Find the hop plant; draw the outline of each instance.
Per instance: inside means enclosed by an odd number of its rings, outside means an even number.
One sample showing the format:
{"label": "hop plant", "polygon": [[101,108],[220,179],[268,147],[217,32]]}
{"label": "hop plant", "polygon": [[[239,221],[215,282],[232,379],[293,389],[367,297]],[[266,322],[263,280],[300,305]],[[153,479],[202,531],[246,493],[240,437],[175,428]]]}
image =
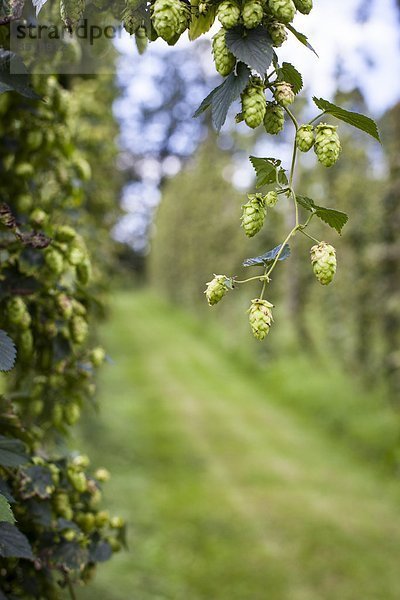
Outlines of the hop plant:
{"label": "hop plant", "polygon": [[133,9],[129,6],[127,6],[123,13],[122,18],[123,25],[126,31],[131,35],[135,34],[135,33],[142,24],[142,16],[139,11]]}
{"label": "hop plant", "polygon": [[282,131],[284,127],[284,112],[282,108],[278,105],[274,103],[270,102],[266,106],[266,110],[264,118],[264,126],[266,131],[271,134],[276,135]]}
{"label": "hop plant", "polygon": [[253,237],[262,229],[266,215],[265,199],[262,194],[248,194],[249,201],[244,205],[242,207],[243,210],[241,220],[243,229],[248,237]]}
{"label": "hop plant", "polygon": [[283,23],[290,23],[293,19],[295,15],[296,11],[296,7],[293,0],[268,0],[268,7],[273,16],[279,21]]}
{"label": "hop plant", "polygon": [[156,0],[152,9],[152,19],[154,28],[158,35],[168,43],[173,44],[182,32],[183,23],[186,16],[186,24],[188,14],[186,5],[180,0]]}
{"label": "hop plant", "polygon": [[254,129],[262,123],[265,115],[266,107],[266,102],[263,89],[263,85],[260,79],[256,78],[252,78],[250,82],[241,95],[242,107],[242,113],[244,120],[248,126]]}
{"label": "hop plant", "polygon": [[70,332],[71,338],[73,342],[79,345],[84,343],[88,334],[88,325],[86,320],[81,316],[77,315],[73,316],[70,322]]}
{"label": "hop plant", "polygon": [[145,27],[141,26],[135,31],[135,41],[138,51],[138,52],[141,56],[146,50],[148,44],[148,40]]}
{"label": "hop plant", "polygon": [[296,8],[300,13],[305,14],[309,14],[313,7],[313,0],[293,0]]}
{"label": "hop plant", "polygon": [[45,256],[45,262],[48,268],[54,275],[58,276],[63,272],[64,268],[64,260],[62,255],[57,249],[53,248],[48,248],[45,253],[44,258]]}
{"label": "hop plant", "polygon": [[239,4],[234,0],[224,0],[218,5],[217,15],[219,20],[221,24],[225,29],[229,29],[237,26],[240,22],[241,12]]}
{"label": "hop plant", "polygon": [[274,47],[281,47],[287,39],[287,32],[284,24],[274,21],[272,22],[267,24],[267,30],[271,38]]}
{"label": "hop plant", "polygon": [[278,198],[276,191],[270,191],[265,195],[264,199],[266,206],[273,208],[271,207],[273,207],[277,204]]}
{"label": "hop plant", "polygon": [[298,149],[303,152],[307,152],[313,147],[315,140],[314,133],[314,129],[312,125],[302,125],[298,130],[296,136],[296,144]]}
{"label": "hop plant", "polygon": [[60,0],[60,13],[62,21],[66,28],[71,32],[75,29],[78,23],[82,17],[85,7],[85,0]]}
{"label": "hop plant", "polygon": [[261,0],[245,0],[242,6],[242,11],[241,15],[244,26],[248,29],[252,29],[259,25],[263,18],[263,6]]}
{"label": "hop plant", "polygon": [[258,299],[253,299],[250,308],[248,311],[249,315],[249,320],[252,331],[255,338],[261,341],[266,337],[273,322],[272,310],[273,306],[269,301]]}
{"label": "hop plant", "polygon": [[28,329],[31,323],[31,318],[29,312],[25,303],[23,299],[19,296],[14,296],[7,302],[6,309],[6,313],[9,323],[19,329]]}
{"label": "hop plant", "polygon": [[319,162],[328,168],[334,165],[338,160],[341,150],[341,146],[338,134],[337,133],[337,126],[334,126],[323,123],[317,125],[314,149]]}
{"label": "hop plant", "polygon": [[232,280],[224,275],[214,275],[214,277],[211,281],[206,284],[207,286],[205,292],[206,297],[209,305],[212,306],[218,303],[232,287]]}
{"label": "hop plant", "polygon": [[291,84],[284,82],[277,82],[275,85],[274,97],[277,103],[285,107],[291,105],[295,99],[295,95],[292,88]]}
{"label": "hop plant", "polygon": [[328,285],[333,279],[336,272],[337,261],[336,258],[336,253],[334,247],[322,241],[318,244],[313,246],[311,249],[311,260],[315,276],[322,285]]}
{"label": "hop plant", "polygon": [[216,70],[223,76],[227,76],[232,70],[236,64],[236,60],[234,56],[228,49],[226,45],[225,38],[226,31],[222,28],[213,38],[212,49],[213,47],[213,53]]}

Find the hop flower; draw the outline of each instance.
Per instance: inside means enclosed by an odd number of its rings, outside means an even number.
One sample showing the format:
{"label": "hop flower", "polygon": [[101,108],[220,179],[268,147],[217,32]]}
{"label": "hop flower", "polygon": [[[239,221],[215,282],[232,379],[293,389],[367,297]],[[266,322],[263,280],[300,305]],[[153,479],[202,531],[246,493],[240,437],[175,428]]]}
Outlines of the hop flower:
{"label": "hop flower", "polygon": [[214,279],[206,284],[207,286],[205,292],[206,297],[209,305],[212,306],[218,303],[231,288],[233,287],[231,279],[224,275],[214,275]]}
{"label": "hop flower", "polygon": [[334,126],[322,123],[317,126],[314,149],[318,159],[324,166],[329,168],[335,164],[339,157],[341,149],[340,141],[337,132],[337,126]]}
{"label": "hop flower", "polygon": [[298,130],[296,136],[296,144],[298,149],[303,152],[307,152],[311,149],[314,144],[315,140],[314,135],[314,129],[312,125],[302,125]]}
{"label": "hop flower", "polygon": [[251,303],[250,309],[248,310],[249,316],[249,320],[252,331],[255,338],[261,341],[266,337],[273,322],[272,311],[273,305],[266,300],[254,299]]}
{"label": "hop flower", "polygon": [[266,131],[271,134],[276,135],[280,133],[283,129],[284,125],[284,112],[282,108],[278,105],[271,102],[268,102],[266,106],[266,110],[264,118],[264,126]]}
{"label": "hop flower", "polygon": [[266,109],[266,102],[263,89],[263,85],[260,79],[256,78],[252,78],[250,82],[241,95],[242,105],[242,111],[243,117],[247,125],[253,129],[259,126],[263,121]]}
{"label": "hop flower", "polygon": [[283,23],[290,23],[293,19],[296,12],[296,8],[293,0],[268,0],[268,6],[273,16],[279,21]]}
{"label": "hop flower", "polygon": [[77,315],[73,316],[70,322],[70,332],[71,338],[73,342],[79,345],[85,341],[88,334],[88,325],[86,320],[81,316]]}
{"label": "hop flower", "polygon": [[68,243],[75,239],[76,235],[77,235],[75,230],[70,226],[66,225],[62,225],[64,226],[59,226],[55,234],[55,239],[60,242],[64,243]]}
{"label": "hop flower", "polygon": [[261,0],[244,0],[242,8],[242,14],[241,14],[244,26],[248,29],[252,29],[259,25],[263,18],[263,6]]}
{"label": "hop flower", "polygon": [[18,344],[17,345],[19,353],[19,357],[26,361],[32,357],[33,351],[33,337],[32,333],[30,329],[26,329],[21,332],[19,336]]}
{"label": "hop flower", "polygon": [[213,50],[214,60],[217,71],[223,76],[227,76],[231,72],[234,67],[236,63],[236,59],[232,53],[228,49],[226,45],[225,38],[226,31],[222,28],[213,38],[212,46]]}
{"label": "hop flower", "polygon": [[31,318],[27,307],[23,299],[19,296],[14,296],[7,302],[6,309],[6,313],[8,321],[13,325],[22,330],[27,330],[31,323]]}
{"label": "hop flower", "polygon": [[249,202],[242,206],[243,211],[241,219],[243,228],[248,237],[253,237],[262,229],[266,214],[265,199],[262,194],[249,194],[248,196]]}
{"label": "hop flower", "polygon": [[147,47],[148,41],[148,40],[145,27],[141,26],[135,31],[135,40],[138,51],[138,52],[141,56],[145,51]]}
{"label": "hop flower", "polygon": [[313,246],[311,249],[311,260],[315,276],[322,285],[328,285],[333,280],[336,270],[337,263],[336,258],[336,253],[334,247],[322,241],[318,244]]}
{"label": "hop flower", "polygon": [[85,0],[61,0],[60,5],[60,12],[62,21],[65,26],[71,33],[76,27],[81,18],[82,18],[85,7]]}
{"label": "hop flower", "polygon": [[234,0],[224,0],[218,7],[217,15],[219,20],[221,24],[225,29],[229,29],[239,24],[241,15],[240,5]]}
{"label": "hop flower", "polygon": [[154,28],[160,37],[170,44],[174,43],[187,25],[189,15],[187,6],[180,0],[156,0],[152,9],[152,19]]}
{"label": "hop flower", "polygon": [[57,276],[63,272],[64,268],[64,260],[62,255],[59,251],[51,247],[46,249],[44,257],[45,258],[45,262],[47,266],[52,273]]}
{"label": "hop flower", "polygon": [[313,7],[313,0],[293,0],[296,8],[300,13],[305,14],[309,14]]}
{"label": "hop flower", "polygon": [[285,107],[291,105],[295,99],[295,95],[293,91],[292,87],[289,83],[285,82],[279,82],[275,84],[275,88],[274,97],[277,103]]}
{"label": "hop flower", "polygon": [[122,15],[122,20],[124,29],[131,35],[135,33],[141,25],[143,21],[143,17],[140,11],[137,10],[128,5],[127,5]]}
{"label": "hop flower", "polygon": [[281,47],[287,39],[287,32],[285,27],[283,24],[276,21],[267,24],[267,30],[272,40],[273,46],[277,47]]}
{"label": "hop flower", "polygon": [[276,192],[274,191],[270,191],[265,195],[264,199],[266,206],[271,207],[271,208],[275,206],[276,205],[278,200],[278,196]]}

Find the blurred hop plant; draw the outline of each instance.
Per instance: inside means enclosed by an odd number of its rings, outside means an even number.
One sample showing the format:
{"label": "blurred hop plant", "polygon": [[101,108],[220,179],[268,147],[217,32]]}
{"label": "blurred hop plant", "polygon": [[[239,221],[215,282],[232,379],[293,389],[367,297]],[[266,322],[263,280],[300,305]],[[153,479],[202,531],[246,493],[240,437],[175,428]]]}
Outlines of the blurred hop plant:
{"label": "blurred hop plant", "polygon": [[336,254],[334,247],[322,241],[319,244],[315,245],[311,248],[311,260],[315,276],[322,285],[327,285],[332,282],[335,274],[337,265]]}
{"label": "blurred hop plant", "polygon": [[217,15],[220,22],[222,26],[226,29],[230,29],[240,24],[241,12],[239,3],[234,0],[223,0],[219,5],[217,11]]}
{"label": "blurred hop plant", "polygon": [[213,306],[221,301],[221,300],[229,290],[233,287],[232,283],[232,279],[224,275],[214,275],[214,277],[211,281],[206,284],[207,286],[205,292],[206,297],[209,305]]}
{"label": "blurred hop plant", "polygon": [[248,202],[242,206],[243,210],[241,220],[242,226],[245,232],[248,237],[253,237],[262,229],[266,215],[265,197],[261,194],[248,194]]}
{"label": "blurred hop plant", "polygon": [[227,76],[233,69],[236,63],[236,60],[234,56],[228,49],[226,45],[225,38],[226,31],[222,28],[213,38],[212,49],[213,47],[213,53],[216,70],[223,76]]}
{"label": "blurred hop plant", "polygon": [[85,8],[85,0],[60,0],[60,12],[62,21],[67,29],[71,32],[75,29],[83,15]]}
{"label": "blurred hop plant", "polygon": [[286,24],[290,23],[294,18],[296,11],[296,6],[292,0],[268,0],[268,7],[274,17],[279,21]]}
{"label": "blurred hop plant", "polygon": [[322,123],[317,126],[316,131],[314,150],[320,163],[329,168],[337,162],[341,151],[341,146],[338,134],[337,133],[337,126],[329,125],[325,123]]}
{"label": "blurred hop plant", "polygon": [[265,115],[266,107],[263,85],[262,80],[254,76],[241,95],[242,107],[242,115],[247,125],[251,128],[255,128],[262,124]]}
{"label": "blurred hop plant", "polygon": [[250,308],[248,311],[249,315],[249,320],[252,331],[255,338],[261,341],[266,337],[273,322],[272,312],[273,304],[265,300],[259,299],[253,299]]}
{"label": "blurred hop plant", "polygon": [[278,105],[271,102],[267,102],[266,109],[264,119],[264,125],[266,132],[275,135],[279,134],[283,130],[284,126],[284,112],[282,108]]}
{"label": "blurred hop plant", "polygon": [[314,130],[312,125],[302,125],[298,130],[296,136],[296,144],[298,149],[302,152],[307,152],[313,147],[315,140],[314,134]]}

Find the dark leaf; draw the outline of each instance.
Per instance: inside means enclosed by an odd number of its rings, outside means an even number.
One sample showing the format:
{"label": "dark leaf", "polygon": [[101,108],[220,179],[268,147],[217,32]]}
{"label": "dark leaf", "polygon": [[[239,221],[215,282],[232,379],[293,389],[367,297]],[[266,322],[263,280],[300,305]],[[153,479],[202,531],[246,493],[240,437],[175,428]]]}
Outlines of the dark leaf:
{"label": "dark leaf", "polygon": [[40,99],[40,97],[30,86],[29,74],[20,57],[14,53],[0,48],[0,94],[9,91],[15,91],[24,96],[33,99]]}
{"label": "dark leaf", "polygon": [[20,532],[16,526],[6,522],[0,522],[0,556],[6,558],[13,557],[22,558],[30,560],[33,560],[32,550],[26,536]]}
{"label": "dark leaf", "polygon": [[348,111],[329,102],[329,101],[319,98],[313,97],[314,102],[318,108],[326,113],[331,115],[342,121],[347,123],[370,135],[379,142],[381,142],[377,126],[374,120],[364,115],[354,112]]}
{"label": "dark leaf", "polygon": [[236,27],[227,31],[225,38],[227,47],[234,55],[237,59],[256,71],[261,75],[265,74],[272,62],[273,56],[273,48],[271,39],[266,31],[261,25],[253,29],[248,30],[243,27]]}
{"label": "dark leaf", "polygon": [[89,558],[91,562],[102,562],[106,561],[110,559],[112,554],[112,550],[110,545],[108,542],[101,540],[92,543],[89,548]]}
{"label": "dark leaf", "polygon": [[278,178],[280,182],[284,184],[287,183],[287,178],[284,170],[280,168],[281,162],[280,160],[272,158],[261,158],[250,156],[249,158],[256,172],[257,177],[256,182],[256,187],[259,188],[265,185],[276,183],[277,177],[277,170],[278,172]]}
{"label": "dark leaf", "polygon": [[0,493],[6,498],[9,503],[15,503],[15,499],[12,495],[11,490],[8,484],[5,480],[0,478]]}
{"label": "dark leaf", "polygon": [[12,438],[8,438],[4,436],[0,435],[0,465],[7,467],[15,467],[28,462],[29,458],[25,452],[25,445],[19,440]]}
{"label": "dark leaf", "polygon": [[307,197],[303,196],[296,196],[297,203],[307,210],[314,213],[317,216],[323,221],[338,232],[340,235],[344,226],[348,221],[348,216],[347,214],[337,210],[323,207],[316,205],[313,200]]}
{"label": "dark leaf", "polygon": [[[243,266],[247,267],[252,266],[267,266],[273,263],[280,251],[283,245],[279,245],[271,250],[257,257],[247,259],[243,262]],[[281,253],[278,260],[282,261],[288,258],[291,252],[288,244],[285,244]]]}
{"label": "dark leaf", "polygon": [[77,571],[83,568],[88,561],[88,552],[86,548],[82,548],[78,542],[74,541],[70,542],[65,541],[52,548],[51,561],[54,565],[67,571],[75,570]]}
{"label": "dark leaf", "polygon": [[293,91],[296,95],[300,92],[303,87],[303,79],[301,73],[291,64],[284,61],[282,65],[278,70],[278,74],[280,79],[292,85]]}
{"label": "dark leaf", "polygon": [[9,503],[7,499],[1,493],[0,496],[0,522],[7,522],[13,524],[15,521],[15,519]]}
{"label": "dark leaf", "polygon": [[26,468],[22,468],[20,471],[21,497],[25,499],[36,497],[43,499],[49,498],[54,490],[54,485],[51,472],[46,466],[34,465]]}
{"label": "dark leaf", "polygon": [[33,522],[39,525],[46,527],[50,527],[52,523],[52,507],[50,502],[46,501],[40,501],[32,499],[27,502],[28,510],[32,518]]}
{"label": "dark leaf", "polygon": [[292,25],[288,24],[286,26],[298,40],[310,50],[318,57],[318,54],[308,41],[308,40],[307,36],[302,33],[297,31]]}
{"label": "dark leaf", "polygon": [[13,367],[15,363],[17,353],[15,346],[13,342],[6,332],[0,329],[0,371],[10,371]]}

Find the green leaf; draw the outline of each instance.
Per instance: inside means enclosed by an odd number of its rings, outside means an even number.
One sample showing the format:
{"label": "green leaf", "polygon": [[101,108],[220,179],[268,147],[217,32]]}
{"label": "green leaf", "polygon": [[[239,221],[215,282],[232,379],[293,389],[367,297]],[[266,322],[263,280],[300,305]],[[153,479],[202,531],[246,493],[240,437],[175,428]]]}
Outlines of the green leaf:
{"label": "green leaf", "polygon": [[15,520],[12,510],[9,503],[5,497],[1,494],[0,495],[0,522],[7,522],[12,524],[16,521]]}
{"label": "green leaf", "polygon": [[335,229],[340,235],[344,226],[348,221],[348,216],[346,213],[332,209],[319,206],[315,204],[313,200],[307,197],[303,196],[296,196],[296,200],[298,204],[307,210],[313,213],[324,222],[334,229]]}
{"label": "green leaf", "polygon": [[278,70],[278,75],[281,80],[291,84],[295,94],[299,93],[303,87],[303,79],[301,74],[291,63],[283,62],[282,66]]}
{"label": "green leaf", "polygon": [[280,168],[281,162],[280,160],[272,158],[261,158],[250,156],[249,158],[256,172],[257,177],[256,184],[256,188],[259,188],[265,185],[276,183],[277,173],[278,170],[278,180],[283,184],[287,184],[288,181],[284,169]]}
{"label": "green leaf", "polygon": [[[193,41],[203,34],[209,31],[215,20],[216,12],[216,6],[210,6],[207,11],[206,14],[202,14],[197,16],[193,16],[190,26],[189,31],[189,39]],[[194,5],[193,1],[191,5]]]}
{"label": "green leaf", "polygon": [[216,130],[219,131],[225,122],[228,111],[232,103],[238,98],[245,88],[248,82],[250,75],[250,71],[248,67],[242,63],[238,63],[237,68],[237,73],[231,73],[220,86],[216,88],[204,99],[199,107],[196,111],[193,116],[197,117],[210,107],[211,107],[212,122]]}
{"label": "green leaf", "polygon": [[0,371],[10,371],[13,367],[15,363],[16,355],[16,350],[15,346],[13,342],[6,332],[0,329]]}
{"label": "green leaf", "polygon": [[[280,251],[283,245],[279,245],[271,250],[257,257],[247,259],[243,262],[243,266],[247,267],[252,266],[267,266],[273,263]],[[285,244],[281,253],[278,260],[282,261],[288,258],[291,253],[289,245]]]}
{"label": "green leaf", "polygon": [[272,62],[273,56],[273,50],[272,41],[267,32],[261,25],[253,29],[248,30],[243,27],[236,27],[227,31],[225,38],[227,47],[239,61],[241,61],[262,75],[265,74]]}
{"label": "green leaf", "polygon": [[50,470],[44,466],[34,465],[26,468],[22,468],[20,471],[21,482],[20,480],[20,491],[22,499],[27,499],[35,496],[44,499],[49,498],[54,490],[54,486]]}
{"label": "green leaf", "polygon": [[0,47],[0,94],[9,91],[15,91],[24,96],[31,99],[40,99],[40,97],[30,86],[29,76],[27,70],[20,57],[14,53]]}
{"label": "green leaf", "polygon": [[318,57],[318,54],[308,41],[308,40],[307,36],[300,32],[295,29],[292,25],[288,24],[286,26],[291,32],[298,40],[299,41],[310,50]]}
{"label": "green leaf", "polygon": [[0,522],[0,556],[6,558],[14,557],[27,559],[28,560],[33,560],[32,550],[28,540],[25,535],[20,532],[16,526],[7,522]]}
{"label": "green leaf", "polygon": [[7,467],[15,467],[25,463],[29,461],[29,458],[25,452],[25,445],[19,439],[10,438],[0,435],[0,465]]}
{"label": "green leaf", "polygon": [[340,120],[349,124],[370,135],[379,142],[381,142],[377,126],[374,120],[364,115],[354,112],[348,111],[321,98],[313,97],[313,100],[317,107],[324,112],[333,116]]}

